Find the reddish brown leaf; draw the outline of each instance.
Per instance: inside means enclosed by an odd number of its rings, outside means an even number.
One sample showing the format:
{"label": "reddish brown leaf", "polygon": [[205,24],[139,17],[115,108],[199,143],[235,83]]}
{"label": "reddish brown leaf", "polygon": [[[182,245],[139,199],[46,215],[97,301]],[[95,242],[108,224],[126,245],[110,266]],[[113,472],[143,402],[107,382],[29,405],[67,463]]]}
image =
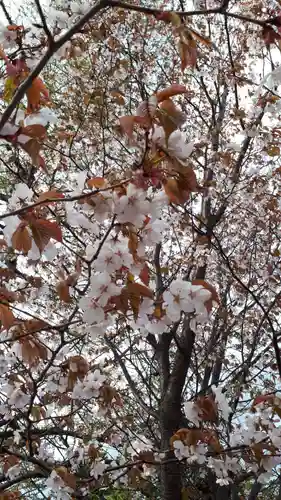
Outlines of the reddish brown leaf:
{"label": "reddish brown leaf", "polygon": [[30,333],[34,333],[40,331],[48,326],[46,322],[40,319],[36,319],[32,320],[28,320],[24,322],[24,330]]}
{"label": "reddish brown leaf", "polygon": [[6,248],[7,246],[7,242],[2,238],[0,238],[0,248],[5,246]]}
{"label": "reddish brown leaf", "polygon": [[11,467],[12,467],[18,464],[19,462],[19,458],[14,455],[9,455],[4,458],[3,471],[6,475],[8,471]]}
{"label": "reddish brown leaf", "polygon": [[185,115],[179,110],[171,99],[166,99],[160,104],[160,108],[157,113],[157,116],[161,124],[164,129],[166,137],[167,139],[185,120]]}
{"label": "reddish brown leaf", "polygon": [[138,237],[136,232],[134,229],[130,229],[129,231],[128,248],[135,260],[137,255],[138,241]]}
{"label": "reddish brown leaf", "polygon": [[64,194],[59,192],[55,190],[51,190],[40,194],[37,200],[39,202],[51,199],[62,199],[64,198]]}
{"label": "reddish brown leaf", "polygon": [[3,302],[12,302],[16,301],[18,296],[16,292],[11,291],[6,288],[7,287],[2,286],[1,288],[0,286],[0,300]]}
{"label": "reddish brown leaf", "polygon": [[156,94],[158,102],[160,103],[173,96],[186,93],[187,92],[187,88],[183,85],[179,84],[172,84],[171,86],[161,91],[158,91]]}
{"label": "reddish brown leaf", "polygon": [[32,240],[31,235],[30,235],[26,226],[26,222],[21,222],[15,232],[13,233],[12,240],[12,247],[16,250],[21,251],[26,254],[31,248],[32,244]]}
{"label": "reddish brown leaf", "polygon": [[[173,165],[176,166],[176,169],[179,174],[178,182],[179,188],[181,191],[186,192],[197,192],[201,189],[197,181],[196,175],[192,167],[188,166],[184,166],[179,163],[175,161],[174,160]],[[183,196],[182,194],[183,199],[185,198],[184,194]]]}
{"label": "reddish brown leaf", "polygon": [[49,93],[45,85],[41,79],[42,78],[37,77],[33,81],[26,94],[27,94],[28,105],[27,110],[28,113],[31,113],[39,109],[40,105],[41,104],[47,101],[49,97]]}
{"label": "reddish brown leaf", "polygon": [[120,295],[112,297],[109,302],[109,310],[110,308],[110,304],[114,305],[116,310],[121,312],[125,315],[129,309],[129,294],[128,290],[125,286],[122,290]]}
{"label": "reddish brown leaf", "polygon": [[41,360],[47,360],[48,356],[47,348],[40,343],[33,334],[32,338],[26,336],[20,340],[21,344],[21,348],[22,356],[24,360],[30,367],[38,365]]}
{"label": "reddish brown leaf", "polygon": [[198,429],[192,429],[182,428],[177,431],[170,439],[170,445],[172,446],[174,442],[178,440],[183,442],[185,444],[190,446],[191,445],[196,445],[199,439],[198,435],[202,432]]}
{"label": "reddish brown leaf", "polygon": [[8,25],[7,28],[7,30],[12,31],[21,31],[25,28],[24,27],[23,25],[19,25],[11,24],[13,25]]}
{"label": "reddish brown leaf", "polygon": [[77,280],[78,280],[79,273],[75,272],[70,274],[69,274],[66,280],[65,281],[68,286],[73,286],[77,284]]}
{"label": "reddish brown leaf", "polygon": [[88,180],[87,179],[87,184],[90,188],[94,187],[98,189],[101,189],[105,187],[106,181],[103,177],[97,177],[93,178],[92,178]]}
{"label": "reddish brown leaf", "polygon": [[29,141],[24,144],[20,143],[22,149],[28,153],[28,154],[31,158],[34,165],[35,166],[41,166],[41,158],[39,154],[41,147],[41,145],[36,138],[31,138]]}
{"label": "reddish brown leaf", "polygon": [[171,203],[181,204],[184,200],[182,198],[182,193],[179,187],[178,181],[173,178],[169,178],[163,183],[165,192],[167,195]]}
{"label": "reddish brown leaf", "polygon": [[203,396],[199,397],[196,401],[196,406],[198,407],[200,419],[204,421],[217,422],[218,412],[217,405],[213,396]]}
{"label": "reddish brown leaf", "polygon": [[9,305],[0,304],[0,316],[1,326],[5,329],[7,330],[14,324],[15,320],[13,313],[8,306]]}
{"label": "reddish brown leaf", "polygon": [[201,441],[212,447],[215,452],[217,453],[221,453],[223,449],[219,441],[218,435],[217,435],[216,431],[210,429],[206,429],[202,431],[202,435],[200,438]]}
{"label": "reddish brown leaf", "polygon": [[149,269],[146,263],[145,264],[139,276],[143,283],[147,286],[149,285],[150,277]]}
{"label": "reddish brown leaf", "polygon": [[181,19],[179,15],[175,12],[171,11],[163,11],[156,15],[156,18],[159,20],[165,21],[164,22],[173,24],[173,26],[177,27],[177,28],[181,26]]}
{"label": "reddish brown leaf", "polygon": [[203,44],[204,45],[211,46],[213,45],[211,40],[210,39],[205,37],[199,33],[194,30],[190,28],[189,29],[192,34],[192,37],[196,40]]}
{"label": "reddish brown leaf", "polygon": [[51,239],[52,238],[60,242],[62,241],[62,233],[61,229],[56,222],[51,221],[43,219],[35,219],[29,224],[32,232],[32,235],[34,239],[35,243],[40,251],[42,252]]}
{"label": "reddish brown leaf", "polygon": [[66,485],[75,490],[76,486],[76,478],[74,474],[68,472],[68,470],[64,467],[62,466],[55,469],[56,473],[59,475]]}
{"label": "reddish brown leaf", "polygon": [[135,321],[138,317],[139,310],[141,302],[141,296],[137,293],[135,293],[129,292],[129,301],[131,308],[133,312],[134,317]]}
{"label": "reddish brown leaf", "polygon": [[277,450],[275,446],[273,444],[261,441],[262,442],[255,443],[251,445],[252,450],[257,461],[260,462],[265,455],[269,455],[268,453],[264,453],[270,451],[272,455],[275,455]]}
{"label": "reddish brown leaf", "polygon": [[72,299],[69,292],[69,285],[64,281],[60,281],[56,286],[56,290],[61,301],[66,302],[64,303],[69,303],[73,300]]}
{"label": "reddish brown leaf", "polygon": [[119,92],[114,90],[110,92],[110,95],[114,98],[115,102],[119,105],[124,105],[125,103],[125,99],[123,95]]}
{"label": "reddish brown leaf", "polygon": [[153,298],[154,294],[152,290],[149,288],[141,284],[133,282],[131,282],[127,284],[127,291],[128,289],[130,295],[136,295],[140,297]]}
{"label": "reddish brown leaf", "polygon": [[180,40],[179,45],[179,51],[181,62],[181,70],[184,71],[188,66],[195,67],[197,60],[197,48],[196,43],[193,39],[191,35],[190,34],[188,38],[184,40]]}
{"label": "reddish brown leaf", "polygon": [[274,400],[274,395],[270,394],[272,395],[260,395],[255,398],[253,402],[253,406],[255,406],[262,403],[269,403],[267,404],[272,405]]}
{"label": "reddish brown leaf", "polygon": [[263,28],[262,33],[262,37],[264,41],[266,46],[268,47],[272,44],[275,43],[275,40],[279,40],[281,39],[281,35],[275,31],[273,27],[268,25],[265,25]]}
{"label": "reddish brown leaf", "polygon": [[34,124],[22,128],[20,132],[20,133],[28,136],[34,138],[43,139],[46,135],[47,132],[44,126],[38,124]]}

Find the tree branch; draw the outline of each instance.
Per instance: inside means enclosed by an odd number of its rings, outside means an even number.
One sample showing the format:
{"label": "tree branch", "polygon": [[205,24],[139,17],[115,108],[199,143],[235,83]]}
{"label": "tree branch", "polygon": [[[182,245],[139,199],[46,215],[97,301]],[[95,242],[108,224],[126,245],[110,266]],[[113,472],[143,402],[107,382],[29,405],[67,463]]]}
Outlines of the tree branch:
{"label": "tree branch", "polygon": [[[233,18],[259,25],[260,26],[264,26],[269,20],[259,20],[247,17],[242,15],[224,11],[226,6],[222,5],[221,7],[217,8],[204,10],[182,11],[172,11],[176,14],[182,18],[190,17],[195,16],[204,16],[214,14],[223,14]],[[138,5],[134,5],[129,3],[117,0],[109,0],[109,5],[113,7],[123,8],[123,9],[142,13],[155,16],[163,14],[163,12],[167,13],[171,12],[168,10],[158,9],[151,7],[147,7]]]}
{"label": "tree branch", "polygon": [[0,130],[9,119],[19,103],[34,80],[40,73],[54,54],[75,34],[96,14],[108,6],[108,0],[99,0],[88,12],[81,17],[79,21],[54,43],[49,46],[46,52],[35,68],[17,89],[12,100],[5,110],[0,121]]}
{"label": "tree branch", "polygon": [[48,38],[49,43],[50,47],[54,42],[53,37],[51,33],[47,24],[46,19],[44,14],[39,0],[35,0],[35,2],[40,18],[45,32]]}

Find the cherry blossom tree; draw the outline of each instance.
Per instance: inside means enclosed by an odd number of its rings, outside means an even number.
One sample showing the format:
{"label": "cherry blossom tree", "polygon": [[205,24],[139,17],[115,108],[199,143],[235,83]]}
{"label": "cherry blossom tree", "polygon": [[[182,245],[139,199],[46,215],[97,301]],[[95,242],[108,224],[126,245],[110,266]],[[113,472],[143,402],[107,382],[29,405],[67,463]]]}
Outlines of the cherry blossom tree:
{"label": "cherry blossom tree", "polygon": [[166,2],[102,0],[90,5],[83,1],[25,1],[19,14],[1,0],[0,53],[1,62],[0,179],[1,260],[0,265],[0,432],[0,500],[44,498],[76,499],[252,500],[281,498],[281,389],[280,318],[281,290],[280,204],[281,68],[281,6],[278,0],[245,1],[217,0]]}

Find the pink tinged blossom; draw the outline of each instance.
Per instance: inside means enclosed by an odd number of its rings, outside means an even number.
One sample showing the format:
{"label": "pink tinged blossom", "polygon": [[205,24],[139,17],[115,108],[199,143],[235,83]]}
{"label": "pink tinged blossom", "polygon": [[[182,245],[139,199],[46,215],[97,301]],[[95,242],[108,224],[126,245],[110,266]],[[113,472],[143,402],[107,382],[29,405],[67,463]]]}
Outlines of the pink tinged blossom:
{"label": "pink tinged blossom", "polygon": [[206,454],[207,450],[205,445],[201,444],[200,444],[196,446],[189,446],[185,445],[182,441],[178,440],[173,442],[174,452],[176,457],[180,460],[186,458],[188,463],[195,463],[202,464],[206,462]]}
{"label": "pink tinged blossom", "polygon": [[105,314],[103,309],[94,298],[88,297],[82,297],[79,302],[79,306],[84,312],[83,316],[83,320],[84,322],[89,324],[100,323],[105,319]]}
{"label": "pink tinged blossom", "polygon": [[33,196],[33,191],[24,183],[20,183],[16,185],[12,195],[9,200],[9,204],[11,208],[16,208],[18,204],[23,203],[29,203]]}
{"label": "pink tinged blossom", "polygon": [[87,374],[83,381],[78,381],[75,385],[72,394],[72,399],[91,399],[96,397],[99,395],[99,391],[101,387],[106,379],[106,377],[101,373],[99,369],[97,369],[92,373]]}
{"label": "pink tinged blossom", "polygon": [[138,190],[134,184],[129,184],[127,187],[127,194],[122,196],[119,198],[116,193],[114,197],[115,212],[117,216],[120,223],[128,222],[133,224],[138,227],[142,225],[149,211],[150,204],[148,200],[145,199],[147,193],[139,188]]}
{"label": "pink tinged blossom", "polygon": [[119,446],[122,442],[122,436],[119,434],[112,434],[110,437],[110,443],[115,446]]}
{"label": "pink tinged blossom", "polygon": [[24,121],[26,127],[27,126],[37,124],[39,124],[43,126],[45,126],[49,124],[56,124],[58,120],[58,118],[54,112],[54,111],[49,108],[43,107],[37,112],[27,116]]}
{"label": "pink tinged blossom", "polygon": [[273,471],[274,468],[281,463],[281,459],[280,456],[268,456],[270,457],[265,457],[261,459],[261,464],[260,464],[265,471],[261,473],[258,477],[258,482],[262,484],[266,483],[272,479]]}
{"label": "pink tinged blossom", "polygon": [[112,273],[117,270],[121,268],[123,263],[122,260],[121,256],[111,250],[111,249],[104,247],[97,258],[94,263],[94,267],[96,271],[102,271],[106,270],[108,273]]}
{"label": "pink tinged blossom", "polygon": [[165,149],[167,148],[168,153],[173,157],[181,161],[185,160],[190,156],[193,151],[194,147],[194,142],[187,143],[185,139],[185,135],[179,130],[172,132],[168,139],[168,144],[166,144],[166,138],[164,130],[162,127],[156,127],[152,135],[152,142],[156,144],[156,145]]}
{"label": "pink tinged blossom", "polygon": [[170,286],[170,290],[164,292],[163,296],[166,306],[166,311],[171,320],[176,321],[180,318],[181,311],[188,313],[204,314],[207,320],[208,317],[204,303],[211,298],[211,292],[200,286],[196,286],[189,282],[179,279],[172,281]]}
{"label": "pink tinged blossom", "polygon": [[212,390],[215,395],[216,401],[218,403],[218,407],[222,414],[223,420],[227,421],[230,414],[232,410],[229,406],[225,396],[222,392],[222,390],[220,387],[212,386]]}
{"label": "pink tinged blossom", "polygon": [[135,115],[138,116],[144,117],[148,117],[152,118],[155,114],[158,102],[156,95],[151,95],[148,100],[141,103],[140,104],[136,110]]}
{"label": "pink tinged blossom", "polygon": [[152,221],[161,217],[162,212],[163,208],[169,204],[169,200],[166,194],[163,190],[161,190],[156,193],[150,203],[150,212],[149,210],[150,216]]}
{"label": "pink tinged blossom", "polygon": [[0,28],[0,43],[3,48],[11,48],[15,46],[16,46],[17,32],[8,30],[6,26],[1,23]]}
{"label": "pink tinged blossom", "polygon": [[22,409],[28,405],[30,400],[30,396],[22,392],[23,391],[19,388],[16,388],[11,394],[8,401],[10,405],[15,407],[17,409]]}
{"label": "pink tinged blossom", "polygon": [[119,295],[121,292],[121,288],[114,284],[111,280],[110,274],[106,270],[105,272],[97,274],[92,277],[91,283],[91,287],[89,292],[89,296],[98,298],[99,306],[105,307],[109,299],[113,296]]}
{"label": "pink tinged blossom", "polygon": [[96,222],[92,222],[82,213],[74,209],[74,205],[73,203],[71,204],[67,204],[66,207],[66,216],[68,224],[73,227],[80,227],[87,230],[91,233],[97,235],[99,234],[99,230],[98,226]]}
{"label": "pink tinged blossom", "polygon": [[199,427],[200,425],[201,419],[200,419],[198,411],[199,411],[198,407],[192,402],[186,402],[184,405],[184,411],[186,416],[188,420],[192,422],[195,426]]}
{"label": "pink tinged blossom", "polygon": [[114,284],[111,280],[110,275],[106,272],[94,275],[91,281],[91,287],[88,296],[80,298],[79,304],[80,308],[84,311],[83,321],[89,324],[99,323],[103,322],[105,318],[105,314],[103,309],[106,305],[109,299],[113,296],[119,295],[121,292],[121,288]]}
{"label": "pink tinged blossom", "polygon": [[97,479],[101,476],[102,476],[106,468],[106,464],[105,463],[101,461],[97,461],[91,469],[90,474],[92,476],[96,479]]}
{"label": "pink tinged blossom", "polygon": [[[231,481],[231,480],[228,473],[228,465],[227,460],[216,459],[211,457],[208,460],[207,464],[208,468],[209,468],[214,471],[217,478],[215,483],[222,485],[228,485]],[[233,465],[230,465],[230,471],[233,467]]]}
{"label": "pink tinged blossom", "polygon": [[165,317],[161,318],[163,319],[151,319],[150,322],[146,323],[145,326],[145,331],[146,335],[149,333],[154,333],[152,334],[160,335],[164,333],[167,329],[167,328],[170,324],[169,318]]}
{"label": "pink tinged blossom", "polygon": [[64,483],[63,479],[59,476],[55,470],[53,470],[50,475],[45,482],[46,487],[51,489],[52,491],[56,496],[54,497],[58,500],[70,500],[71,498],[71,493],[73,492],[72,488],[71,488]]}
{"label": "pink tinged blossom", "polygon": [[133,456],[140,453],[144,451],[149,451],[153,448],[152,444],[146,437],[142,436],[140,439],[136,439],[131,442],[131,447],[130,445],[127,449],[127,453]]}
{"label": "pink tinged blossom", "polygon": [[162,240],[163,236],[163,234],[168,228],[168,224],[160,219],[155,220],[151,222],[151,220],[145,227],[142,234],[142,241],[145,246],[152,246],[156,243],[158,243]]}

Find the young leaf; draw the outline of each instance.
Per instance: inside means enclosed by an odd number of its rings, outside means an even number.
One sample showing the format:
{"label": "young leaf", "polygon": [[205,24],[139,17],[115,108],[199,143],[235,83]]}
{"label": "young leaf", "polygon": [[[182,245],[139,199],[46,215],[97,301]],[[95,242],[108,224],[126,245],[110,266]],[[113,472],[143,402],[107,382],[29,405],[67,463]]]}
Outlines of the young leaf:
{"label": "young leaf", "polygon": [[150,277],[149,269],[146,263],[145,264],[139,276],[143,283],[147,286],[149,285]]}
{"label": "young leaf", "polygon": [[[37,202],[39,202],[52,199],[56,200],[57,199],[62,199],[64,198],[64,194],[59,192],[55,190],[51,190],[40,194],[37,200]],[[45,204],[49,204],[52,202],[49,202]]]}
{"label": "young leaf", "polygon": [[71,303],[72,301],[72,299],[69,292],[69,285],[64,281],[60,281],[56,286],[56,290],[61,301],[65,302],[66,303]]}
{"label": "young leaf", "polygon": [[143,285],[138,283],[133,282],[127,284],[127,288],[129,292],[129,294],[133,294],[137,295],[141,297],[144,297],[152,299],[154,295],[154,292],[149,288]]}
{"label": "young leaf", "polygon": [[171,203],[180,204],[184,202],[185,201],[182,197],[182,193],[179,187],[178,181],[173,178],[169,178],[163,183],[165,192],[167,195]]}
{"label": "young leaf", "polygon": [[6,330],[7,330],[14,324],[15,320],[13,313],[10,309],[9,306],[4,304],[0,303],[0,316],[1,326]]}
{"label": "young leaf", "polygon": [[32,240],[31,235],[30,235],[26,226],[26,222],[21,222],[18,227],[12,236],[12,247],[16,250],[21,251],[26,254],[31,248],[32,244]]}
{"label": "young leaf", "polygon": [[94,187],[97,189],[101,189],[105,187],[106,183],[106,179],[102,177],[97,177],[89,179],[88,178],[87,183],[88,187],[92,188]]}
{"label": "young leaf", "polygon": [[28,154],[31,158],[32,162],[34,166],[42,166],[42,159],[39,154],[41,147],[41,145],[36,138],[31,138],[28,142],[24,143],[20,143],[21,148],[28,153]]}
{"label": "young leaf", "polygon": [[28,102],[27,113],[31,113],[38,110],[40,106],[41,103],[44,102],[48,101],[49,97],[49,93],[46,87],[41,78],[37,77],[33,81],[31,85],[27,91],[27,98]]}
{"label": "young leaf", "polygon": [[187,89],[186,86],[179,84],[173,84],[162,91],[158,91],[156,94],[157,99],[159,103],[176,95],[183,94],[187,93]]}
{"label": "young leaf", "polygon": [[37,124],[32,124],[34,125],[31,125],[21,128],[20,133],[28,136],[34,138],[42,139],[46,137],[47,132],[45,127],[41,125]]}
{"label": "young leaf", "polygon": [[181,62],[181,68],[182,72],[189,66],[193,67],[192,68],[196,66],[197,58],[197,48],[196,43],[190,33],[189,35],[179,41],[179,51]]}
{"label": "young leaf", "polygon": [[61,242],[62,240],[62,233],[61,229],[56,222],[51,221],[43,219],[35,219],[29,224],[32,232],[32,235],[36,245],[41,252],[43,251],[45,247],[49,242],[51,238],[55,239],[56,241]]}
{"label": "young leaf", "polygon": [[163,128],[164,128],[166,139],[168,139],[172,132],[174,132],[185,120],[185,116],[176,106],[172,100],[168,98],[161,102],[157,115]]}

